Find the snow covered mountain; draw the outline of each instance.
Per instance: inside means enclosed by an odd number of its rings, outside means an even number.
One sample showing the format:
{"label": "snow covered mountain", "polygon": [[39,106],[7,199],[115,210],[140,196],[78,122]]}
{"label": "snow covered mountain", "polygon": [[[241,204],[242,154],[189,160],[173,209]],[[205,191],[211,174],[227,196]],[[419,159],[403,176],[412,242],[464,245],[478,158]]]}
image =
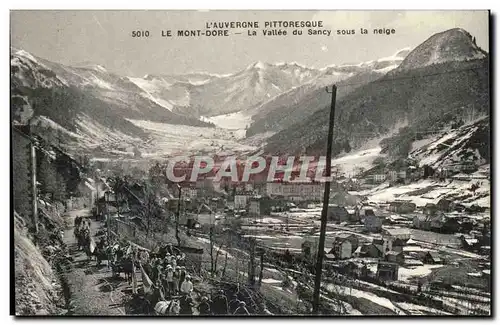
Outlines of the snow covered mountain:
{"label": "snow covered mountain", "polygon": [[247,136],[252,136],[256,134],[270,131],[277,132],[305,119],[316,111],[328,105],[330,101],[330,95],[324,91],[324,87],[336,84],[339,86],[337,96],[338,100],[361,86],[377,79],[383,76],[388,72],[398,67],[410,51],[409,47],[396,52],[394,55],[376,60],[354,64],[334,65],[321,69],[319,74],[309,82],[293,88],[267,101],[253,110],[252,118],[253,122],[247,131]]}
{"label": "snow covered mountain", "polygon": [[311,80],[318,75],[320,71],[295,64],[272,64],[257,62],[236,73],[227,75],[219,75],[196,73],[177,76],[147,76],[143,78],[128,78],[142,90],[144,94],[148,97],[174,112],[192,117],[208,117],[244,111],[251,109],[269,99]]}
{"label": "snow covered mountain", "polygon": [[462,163],[471,163],[478,166],[483,164],[489,162],[491,155],[489,145],[490,130],[489,119],[486,115],[471,122],[456,128],[451,128],[443,132],[437,137],[414,142],[409,156],[417,160],[421,166],[427,165],[436,169],[445,166],[450,166]]}
{"label": "snow covered mountain", "polygon": [[403,70],[414,69],[436,64],[454,61],[465,61],[486,58],[487,53],[478,47],[474,38],[466,31],[460,28],[456,28],[435,34],[412,51],[398,68],[398,70]]}
{"label": "snow covered mountain", "polygon": [[[398,125],[408,125],[401,132],[392,138],[389,147],[399,149],[404,155],[410,139],[416,134],[443,128],[472,109],[478,113],[487,115],[490,103],[489,84],[489,70],[488,55],[478,48],[469,34],[459,29],[453,29],[433,36],[409,53],[398,68],[391,70],[380,78],[360,86],[347,94],[337,98],[337,112],[334,152],[339,153],[346,148],[354,148],[363,145],[367,140],[381,137],[393,130]],[[285,148],[291,153],[306,151],[313,154],[325,152],[329,110],[329,102],[323,102],[323,106],[307,117],[300,119],[290,126],[268,138],[266,152],[280,152]],[[308,107],[308,100],[315,107],[317,98],[309,98],[297,106]],[[342,87],[339,81],[339,94]]]}
{"label": "snow covered mountain", "polygon": [[26,123],[29,119],[49,137],[58,136],[59,140],[69,145],[76,145],[88,148],[95,147],[109,147],[146,140],[149,135],[141,128],[131,123],[129,119],[198,126],[208,126],[210,125],[197,119],[173,113],[149,98],[142,95],[139,88],[127,79],[108,72],[103,66],[84,64],[77,67],[71,67],[37,58],[25,51],[12,49],[11,56],[11,110],[15,121]]}

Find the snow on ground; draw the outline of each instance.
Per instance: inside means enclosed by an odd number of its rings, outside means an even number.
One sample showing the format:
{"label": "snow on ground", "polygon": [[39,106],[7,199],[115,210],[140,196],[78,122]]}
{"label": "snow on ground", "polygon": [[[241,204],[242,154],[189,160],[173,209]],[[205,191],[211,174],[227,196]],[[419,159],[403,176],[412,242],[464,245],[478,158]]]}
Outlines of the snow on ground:
{"label": "snow on ground", "polygon": [[447,315],[451,315],[451,314],[441,310],[425,306],[413,304],[412,303],[400,302],[402,303],[397,303],[398,306],[403,309],[408,310],[412,314],[420,312],[424,312],[426,314]]}
{"label": "snow on ground", "polygon": [[264,283],[271,284],[280,284],[283,282],[280,280],[278,280],[270,278],[266,278],[262,279],[263,284]]}
{"label": "snow on ground", "polygon": [[114,88],[111,84],[104,80],[93,74],[91,74],[91,76],[88,80],[93,84],[100,88],[106,89],[109,90],[114,90]]}
{"label": "snow on ground", "polygon": [[[227,253],[228,258],[232,258],[235,257],[230,254],[230,253],[216,245],[214,245],[215,251],[219,251],[219,254],[224,255],[226,255]],[[210,240],[206,238],[201,237],[197,237],[196,239],[201,242],[208,244],[210,244]]]}
{"label": "snow on ground", "polygon": [[275,218],[265,217],[258,221],[261,223],[280,224],[284,223],[283,220]]}
{"label": "snow on ground", "polygon": [[119,131],[110,129],[101,124],[97,121],[86,115],[79,115],[77,122],[77,133],[82,136],[81,143],[88,146],[96,146],[98,145],[106,147],[107,146],[118,144],[122,145],[128,143],[140,143],[143,141],[141,139],[132,137],[123,133]]}
{"label": "snow on ground", "polygon": [[151,100],[161,106],[171,111],[172,111],[174,105],[185,106],[189,104],[189,94],[185,91],[169,93],[168,100],[163,99],[166,95],[163,93],[170,91],[172,86],[169,82],[162,78],[153,78],[152,80],[141,78],[137,78],[129,77],[128,79],[138,87],[142,90],[142,96]]}
{"label": "snow on ground", "polygon": [[190,151],[198,151],[202,150],[215,151],[222,151],[245,152],[257,150],[255,147],[244,145],[237,142],[233,134],[228,130],[217,128],[188,126],[154,122],[142,120],[128,120],[134,124],[153,134],[154,139],[152,144],[148,151],[152,155],[172,154],[178,152],[186,154]]}
{"label": "snow on ground", "polygon": [[428,275],[432,272],[432,269],[437,268],[443,267],[443,265],[422,265],[424,266],[419,266],[415,268],[408,268],[400,267],[398,272],[399,276],[398,275],[398,280],[403,281],[405,281],[411,278],[416,277],[424,277]]}
{"label": "snow on ground", "polygon": [[269,272],[276,273],[280,274],[281,276],[281,272],[278,270],[274,268],[267,268],[266,266],[265,270]]}
{"label": "snow on ground", "polygon": [[438,247],[439,251],[445,252],[447,253],[459,255],[465,257],[477,259],[484,259],[485,257],[486,256],[476,254],[476,253],[471,252],[463,250],[454,249],[449,247]]}
{"label": "snow on ground", "polygon": [[[422,181],[405,185],[391,186],[387,183],[382,184],[373,189],[357,192],[349,192],[349,194],[355,194],[367,196],[368,200],[377,203],[386,203],[397,199],[404,200],[408,200],[414,203],[418,206],[424,206],[428,203],[436,203],[442,198],[446,196],[448,198],[459,197],[465,195],[471,195],[467,202],[459,202],[465,205],[478,204],[484,207],[490,207],[490,180],[472,180],[468,181],[456,180],[448,181],[443,183],[436,180],[420,180]],[[469,190],[473,183],[480,183],[479,187],[474,193]],[[419,190],[427,192],[412,196],[412,192]]]}
{"label": "snow on ground", "polygon": [[342,171],[348,175],[354,175],[361,168],[366,170],[371,168],[374,160],[380,155],[381,147],[377,146],[378,147],[368,149],[351,152],[348,154],[338,158],[332,159],[332,166],[339,165]]}
{"label": "snow on ground", "polygon": [[220,115],[208,117],[200,117],[200,120],[207,122],[210,122],[221,128],[233,130],[243,130],[252,123],[252,119],[250,115],[245,114],[245,112],[238,112]]}
{"label": "snow on ground", "polygon": [[38,125],[42,127],[60,131],[68,136],[76,138],[82,138],[82,135],[72,132],[63,127],[49,118],[44,116],[38,116],[34,118],[33,124]]}
{"label": "snow on ground", "polygon": [[364,298],[383,307],[387,308],[395,312],[400,315],[405,315],[404,311],[394,305],[388,298],[380,297],[370,292],[367,292],[352,288],[345,287],[339,285],[327,284],[326,289],[331,292],[336,292],[337,290],[341,292],[346,295],[350,295],[359,298]]}

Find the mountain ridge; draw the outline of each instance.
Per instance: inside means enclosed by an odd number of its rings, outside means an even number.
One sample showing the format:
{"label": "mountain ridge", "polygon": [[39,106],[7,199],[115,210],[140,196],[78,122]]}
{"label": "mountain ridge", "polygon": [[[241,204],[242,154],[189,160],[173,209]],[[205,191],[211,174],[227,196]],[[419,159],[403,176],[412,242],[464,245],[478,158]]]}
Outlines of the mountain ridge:
{"label": "mountain ridge", "polygon": [[[390,131],[395,126],[405,121],[410,124],[409,131],[416,132],[439,127],[462,115],[472,107],[486,115],[489,107],[489,68],[488,57],[482,50],[479,52],[470,36],[459,30],[453,29],[447,31],[452,37],[439,33],[437,40],[440,40],[438,49],[442,48],[446,55],[439,56],[441,60],[428,64],[429,60],[418,61],[418,54],[423,53],[428,56],[428,46],[436,42],[435,34],[408,54],[399,67],[390,71],[380,79],[366,84],[337,100],[337,109],[334,153],[340,153],[347,142],[349,148],[358,146],[368,139],[382,136]],[[265,152],[276,153],[287,147],[290,153],[304,152],[321,154],[325,152],[329,104],[306,118],[269,137]],[[450,49],[459,49],[457,61],[451,54]],[[449,40],[452,44],[448,47],[443,40]],[[477,53],[481,53],[480,58],[470,57]],[[457,39],[463,42],[462,46],[456,43]],[[463,56],[462,52],[473,54]],[[465,35],[456,37],[457,33]],[[407,66],[401,68],[405,61]]]}

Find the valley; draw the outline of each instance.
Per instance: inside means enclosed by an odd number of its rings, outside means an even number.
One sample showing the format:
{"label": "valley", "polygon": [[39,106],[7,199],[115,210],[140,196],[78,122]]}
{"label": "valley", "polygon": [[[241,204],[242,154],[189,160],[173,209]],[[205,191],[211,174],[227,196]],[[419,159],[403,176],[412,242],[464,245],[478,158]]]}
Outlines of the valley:
{"label": "valley", "polygon": [[[257,61],[227,74],[199,72],[129,76],[111,72],[97,63],[66,65],[35,56],[22,49],[11,48],[11,102],[12,124],[16,234],[25,244],[15,248],[22,253],[16,261],[23,270],[21,282],[25,281],[30,265],[25,252],[32,251],[43,266],[44,282],[57,280],[51,270],[56,268],[66,290],[80,306],[68,299],[66,311],[94,314],[164,315],[175,312],[174,302],[182,301],[184,314],[204,314],[204,305],[219,295],[232,298],[239,305],[220,314],[239,313],[248,304],[246,314],[305,315],[312,313],[314,278],[317,273],[321,302],[315,305],[325,315],[491,315],[491,185],[490,75],[489,54],[478,47],[474,37],[460,27],[430,35],[424,42],[369,61],[308,67],[296,62],[272,63]],[[51,310],[42,309],[35,299],[19,299],[27,312],[62,313],[59,300],[41,296]],[[333,84],[337,86],[333,139],[328,139],[331,94],[324,90]],[[324,176],[318,159],[325,156],[327,140],[333,140],[331,170]],[[273,39],[287,32],[270,20],[262,33]],[[317,40],[331,35],[328,29],[309,29]],[[179,30],[186,39],[203,34],[198,30]],[[302,169],[297,159],[313,157],[314,163]],[[225,35],[215,20],[209,34]],[[394,34],[394,29],[376,28],[376,35]],[[248,169],[256,172],[243,181],[239,176]],[[163,280],[162,272],[172,279],[183,274],[183,281]],[[198,156],[211,157],[211,164],[194,160]],[[332,175],[328,188],[318,177]],[[118,293],[119,301],[109,304],[108,296]],[[340,35],[355,34],[355,30],[336,31]],[[180,156],[191,159],[168,165]],[[73,236],[59,232],[62,228],[73,231]],[[180,179],[192,171],[197,177]],[[324,260],[316,269],[317,254]],[[40,252],[31,242],[43,245]]]}

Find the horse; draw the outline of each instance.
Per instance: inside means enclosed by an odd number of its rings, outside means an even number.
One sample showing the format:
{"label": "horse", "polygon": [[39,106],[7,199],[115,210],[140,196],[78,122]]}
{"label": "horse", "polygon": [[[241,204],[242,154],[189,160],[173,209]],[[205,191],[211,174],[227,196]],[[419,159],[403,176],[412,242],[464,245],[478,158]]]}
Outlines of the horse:
{"label": "horse", "polygon": [[154,308],[155,314],[158,315],[164,316],[165,315],[179,315],[180,311],[180,304],[179,300],[175,299],[176,300],[164,301],[164,300],[157,302]]}
{"label": "horse", "polygon": [[81,225],[82,221],[82,217],[81,216],[77,216],[74,220],[74,227],[77,228]]}
{"label": "horse", "polygon": [[134,266],[132,262],[132,259],[128,257],[118,260],[116,260],[112,265],[112,270],[113,276],[118,275],[122,272],[124,273],[125,278],[129,284],[131,283],[132,279],[132,275],[134,268]]}
{"label": "horse", "polygon": [[79,237],[80,241],[79,242],[79,246],[83,247],[84,250],[87,256],[89,261],[91,261],[93,256],[95,255],[96,247],[95,243],[90,234],[90,229],[87,228],[82,230]]}
{"label": "horse", "polygon": [[110,247],[105,247],[105,243],[102,239],[97,245],[93,253],[93,254],[96,258],[96,266],[100,266],[102,262],[105,258],[108,262],[108,266],[109,266],[109,262],[110,250],[109,252]]}

